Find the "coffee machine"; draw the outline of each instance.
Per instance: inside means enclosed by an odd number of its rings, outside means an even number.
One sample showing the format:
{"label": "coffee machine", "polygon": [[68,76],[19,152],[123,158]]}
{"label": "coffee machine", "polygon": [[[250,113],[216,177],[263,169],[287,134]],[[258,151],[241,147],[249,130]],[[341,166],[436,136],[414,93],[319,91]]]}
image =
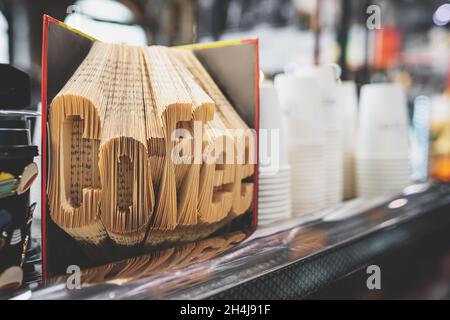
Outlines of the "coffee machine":
{"label": "coffee machine", "polygon": [[38,175],[38,167],[34,160],[38,153],[38,147],[31,144],[31,119],[36,116],[37,112],[25,111],[30,104],[30,78],[28,74],[8,64],[0,64],[0,293],[18,288],[22,285],[25,259],[30,246],[30,237],[32,217],[36,204],[30,205],[30,188]]}

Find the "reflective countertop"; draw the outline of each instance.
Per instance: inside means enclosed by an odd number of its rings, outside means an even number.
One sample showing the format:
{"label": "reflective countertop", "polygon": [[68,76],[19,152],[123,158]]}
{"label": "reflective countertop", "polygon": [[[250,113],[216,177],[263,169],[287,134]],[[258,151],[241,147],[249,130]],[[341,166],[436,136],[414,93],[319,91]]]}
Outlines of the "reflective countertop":
{"label": "reflective countertop", "polygon": [[[83,271],[82,276],[82,289],[67,290],[67,277],[52,278],[41,290],[23,293],[17,298],[22,299],[199,299],[210,298],[276,271],[327,253],[348,243],[358,241],[383,230],[393,229],[412,220],[433,215],[435,209],[450,207],[450,186],[445,184],[425,183],[410,186],[397,196],[374,199],[357,199],[312,217],[296,218],[259,229],[249,237],[241,232],[166,249],[147,255]],[[395,238],[385,238],[381,237],[364,250],[368,252],[372,250],[383,250],[391,245]],[[332,268],[335,266],[322,264],[319,268]]]}

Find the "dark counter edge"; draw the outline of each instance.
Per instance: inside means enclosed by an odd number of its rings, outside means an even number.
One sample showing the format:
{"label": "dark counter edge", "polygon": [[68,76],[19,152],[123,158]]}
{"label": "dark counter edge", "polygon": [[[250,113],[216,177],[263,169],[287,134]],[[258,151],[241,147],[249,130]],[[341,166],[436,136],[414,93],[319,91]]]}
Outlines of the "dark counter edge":
{"label": "dark counter edge", "polygon": [[[430,184],[426,191],[408,196],[400,195],[389,200],[385,204],[354,216],[340,222],[351,228],[352,224],[356,228],[366,225],[363,217],[386,211],[386,206],[399,199],[408,199],[410,205],[401,210],[392,210],[392,216],[386,215],[379,223],[345,239],[345,235],[336,230],[336,241],[323,248],[294,261],[275,267],[271,271],[256,277],[250,276],[258,273],[255,267],[238,271],[233,276],[243,280],[238,284],[214,291],[214,286],[203,285],[201,290],[189,289],[184,293],[172,295],[173,299],[185,299],[189,296],[210,299],[264,300],[279,299],[305,298],[317,292],[335,282],[353,273],[366,268],[377,258],[418,239],[422,238],[439,229],[446,228],[450,231],[450,189],[448,185],[442,184]],[[286,249],[277,253],[276,259],[281,264],[285,262],[282,256],[287,253]],[[327,223],[323,221],[318,221],[309,228],[322,228]],[[332,224],[326,229],[331,230],[329,236],[333,237],[332,230],[337,227]],[[201,294],[208,291],[212,294]]]}
{"label": "dark counter edge", "polygon": [[379,257],[395,250],[444,228],[450,232],[450,193],[444,200],[424,207],[419,206],[402,219],[393,224],[382,225],[359,236],[349,239],[330,249],[326,249],[308,256],[279,269],[210,296],[206,299],[225,300],[232,299],[245,300],[303,299],[318,292],[328,286],[358,271],[365,269]]}

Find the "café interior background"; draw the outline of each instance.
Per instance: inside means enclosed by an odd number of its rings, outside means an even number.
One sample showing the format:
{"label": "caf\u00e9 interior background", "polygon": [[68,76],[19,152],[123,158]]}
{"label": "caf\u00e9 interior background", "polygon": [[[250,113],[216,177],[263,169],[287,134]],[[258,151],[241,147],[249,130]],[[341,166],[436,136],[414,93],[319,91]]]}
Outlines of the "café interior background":
{"label": "caf\u00e9 interior background", "polygon": [[[29,74],[31,78],[31,103],[27,109],[41,112],[41,82],[42,26],[43,14],[48,15],[103,42],[136,45],[161,45],[168,46],[236,39],[259,38],[259,63],[262,79],[273,79],[278,75],[300,67],[317,65],[338,64],[342,81],[353,80],[359,90],[364,84],[379,83],[400,83],[407,93],[410,121],[421,98],[449,94],[450,78],[450,1],[440,0],[0,0],[0,63],[12,64]],[[429,285],[430,297],[436,297],[448,279],[448,253],[442,264],[442,279],[437,276],[436,286]],[[41,118],[31,120],[32,144],[38,146],[41,152]],[[33,241],[41,239],[41,206],[37,205],[32,226]],[[41,203],[41,174],[32,186],[30,203]],[[427,277],[431,278],[440,272],[429,272],[433,265],[424,259],[420,263],[410,264],[423,269]],[[427,171],[414,171],[414,181],[427,181]],[[366,283],[355,274],[347,283]],[[420,290],[405,297],[422,297],[425,290]],[[412,251],[422,249],[430,251],[425,240],[422,247],[412,247]],[[336,296],[342,297],[341,287],[336,286]],[[298,248],[303,248],[305,238],[301,238]],[[405,202],[393,201],[394,205],[404,206]],[[34,160],[39,166],[41,162],[40,156]],[[349,229],[356,231],[350,220]],[[382,246],[383,238],[376,245]],[[372,215],[380,218],[376,211]],[[394,290],[397,282],[392,281]],[[442,193],[449,191],[443,187]]]}
{"label": "caf\u00e9 interior background", "polygon": [[[33,80],[33,108],[39,103],[42,21],[42,14],[47,14],[105,42],[141,45],[149,44],[176,45],[227,39],[235,39],[258,36],[260,40],[261,70],[269,76],[282,72],[288,64],[339,63],[343,69],[342,79],[356,79],[359,83],[368,82],[374,77],[401,77],[422,94],[444,91],[445,77],[449,54],[449,28],[445,21],[439,21],[439,8],[447,1],[437,0],[364,1],[354,0],[124,0],[120,1],[106,0],[0,0],[0,62],[13,64],[30,73]],[[401,32],[400,53],[380,61],[371,55],[370,38],[373,34],[366,24],[370,15],[366,9],[372,5],[379,5],[382,29],[395,29]]]}
{"label": "caf\u00e9 interior background", "polygon": [[[199,42],[256,37],[260,38],[260,68],[265,78],[270,78],[293,65],[304,65],[337,63],[342,67],[342,80],[354,80],[358,84],[387,80],[400,82],[408,88],[410,106],[417,95],[431,95],[444,92],[446,84],[446,75],[450,54],[449,24],[439,19],[443,14],[439,11],[446,2],[441,0],[362,1],[358,0],[119,0],[0,0],[0,63],[11,63],[29,73],[32,80],[32,102],[29,109],[39,109],[40,96],[42,17],[44,13],[52,16],[102,41],[137,45],[158,44],[171,46]],[[402,36],[393,38],[391,51],[380,56],[374,51],[372,38],[377,30],[371,30],[367,25],[369,15],[366,9],[371,5],[377,5],[380,9],[381,28]],[[34,183],[31,200],[40,198],[40,183]],[[40,146],[40,128],[34,126],[33,142]],[[39,219],[32,225],[39,226]],[[38,206],[36,217],[40,215]]]}

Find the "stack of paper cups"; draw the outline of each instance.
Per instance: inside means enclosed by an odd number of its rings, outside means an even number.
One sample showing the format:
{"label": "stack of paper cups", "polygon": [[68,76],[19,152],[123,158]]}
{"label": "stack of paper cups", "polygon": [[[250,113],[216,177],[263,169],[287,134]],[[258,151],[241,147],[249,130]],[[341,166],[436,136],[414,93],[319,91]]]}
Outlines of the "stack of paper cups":
{"label": "stack of paper cups", "polygon": [[343,200],[343,147],[342,124],[342,110],[340,110],[336,98],[336,89],[337,87],[335,71],[333,67],[330,66],[326,67],[322,67],[323,81],[323,97],[322,102],[324,110],[326,125],[326,162],[327,176],[326,199],[326,203],[327,207],[332,207],[340,204]]}
{"label": "stack of paper cups", "polygon": [[279,103],[275,88],[272,82],[266,81],[260,85],[260,110],[259,179],[258,218],[258,225],[264,225],[269,224],[275,221],[289,219],[292,211],[291,199],[291,170],[288,161],[287,156],[285,136],[282,130],[282,112],[279,107]]}
{"label": "stack of paper cups", "polygon": [[347,200],[354,198],[356,195],[355,166],[355,153],[357,117],[357,104],[358,102],[355,82],[350,81],[346,81],[337,86],[336,95],[336,100],[339,107],[338,108],[342,114],[341,119],[342,126],[343,160],[344,161],[343,168],[343,183],[344,199]]}
{"label": "stack of paper cups", "polygon": [[326,194],[326,207],[332,207],[341,203],[343,199],[343,153],[342,120],[342,112],[336,98],[337,90],[337,81],[338,77],[336,67],[332,65],[325,66],[319,66],[300,68],[294,71],[294,74],[299,75],[309,76],[313,75],[317,77],[319,81],[319,93],[320,103],[323,113],[323,118],[321,121],[325,126],[326,144],[325,153],[327,185],[325,190]]}
{"label": "stack of paper cups", "polygon": [[361,93],[359,121],[359,133],[356,158],[357,168],[357,179],[358,195],[364,197],[371,197],[396,193],[411,183],[411,176],[412,172],[410,159],[409,138],[409,122],[406,95],[402,87],[394,84],[372,84],[363,86]]}
{"label": "stack of paper cups", "polygon": [[308,216],[326,208],[326,146],[324,118],[321,106],[319,77],[309,75],[278,75],[275,80],[275,85],[279,94],[280,104],[287,113],[285,123],[289,161],[292,172],[292,193],[293,213],[297,216]]}

